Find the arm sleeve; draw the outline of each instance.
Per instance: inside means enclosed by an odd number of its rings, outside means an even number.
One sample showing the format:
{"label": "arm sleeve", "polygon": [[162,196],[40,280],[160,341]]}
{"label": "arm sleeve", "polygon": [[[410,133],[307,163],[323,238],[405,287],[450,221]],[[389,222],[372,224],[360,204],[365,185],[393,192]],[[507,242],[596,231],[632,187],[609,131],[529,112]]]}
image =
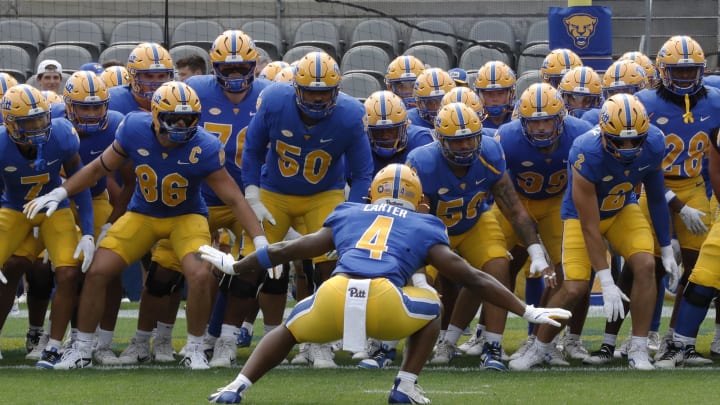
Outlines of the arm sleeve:
{"label": "arm sleeve", "polygon": [[350,170],[350,175],[349,180],[351,187],[348,199],[351,202],[364,203],[364,199],[367,195],[372,180],[373,162],[369,141],[365,134],[364,125],[359,124],[355,127],[355,131],[354,141],[349,149],[345,152],[346,162]]}
{"label": "arm sleeve", "polygon": [[242,164],[241,169],[243,176],[244,187],[251,185],[260,186],[260,180],[261,168],[264,162],[264,157],[267,152],[269,137],[268,129],[265,120],[266,103],[262,103],[256,114],[251,120],[247,129],[242,155]]}
{"label": "arm sleeve", "polygon": [[[83,235],[89,235],[94,236],[94,215],[90,188],[87,188],[72,197],[73,201],[75,202],[80,220],[80,226]],[[81,162],[76,169],[71,173],[66,173],[69,177],[84,167]]]}
{"label": "arm sleeve", "polygon": [[670,215],[669,209],[664,197],[665,188],[664,185],[664,179],[662,171],[658,169],[648,174],[643,181],[645,185],[649,211],[653,227],[660,246],[662,247],[670,245],[670,225],[669,221]]}

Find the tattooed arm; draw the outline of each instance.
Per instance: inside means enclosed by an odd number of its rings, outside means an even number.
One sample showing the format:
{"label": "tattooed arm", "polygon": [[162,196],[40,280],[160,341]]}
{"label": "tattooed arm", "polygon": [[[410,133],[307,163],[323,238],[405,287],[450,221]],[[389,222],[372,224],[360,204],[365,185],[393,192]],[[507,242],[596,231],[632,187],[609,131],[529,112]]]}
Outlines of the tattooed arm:
{"label": "tattooed arm", "polygon": [[506,171],[501,178],[492,186],[491,191],[499,208],[503,214],[511,223],[515,232],[526,246],[530,246],[532,244],[539,243],[537,235],[536,224],[520,201],[516,191]]}

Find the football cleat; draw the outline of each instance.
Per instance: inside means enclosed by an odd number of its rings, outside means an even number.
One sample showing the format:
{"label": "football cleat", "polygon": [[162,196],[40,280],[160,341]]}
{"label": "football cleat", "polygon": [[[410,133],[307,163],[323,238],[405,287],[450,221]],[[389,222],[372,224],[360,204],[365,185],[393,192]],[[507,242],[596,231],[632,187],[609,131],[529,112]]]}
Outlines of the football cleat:
{"label": "football cleat", "polygon": [[160,336],[162,337],[156,337],[153,342],[152,353],[152,357],[154,361],[159,362],[171,362],[175,361],[175,354],[174,349],[172,345],[172,341],[171,337]]}
{"label": "football cleat", "polygon": [[213,368],[224,367],[230,368],[235,362],[237,354],[236,337],[221,337],[216,340],[212,360],[209,362],[209,366]]}
{"label": "football cleat", "polygon": [[662,353],[660,357],[656,359],[655,363],[655,367],[661,369],[673,369],[678,366],[682,366],[684,359],[684,349],[682,343],[673,341],[671,341],[666,345],[666,350]]}
{"label": "football cleat", "polygon": [[592,352],[589,357],[585,358],[583,361],[584,364],[599,365],[609,363],[614,359],[613,354],[615,350],[615,347],[606,343],[603,343],[599,350]]}
{"label": "football cleat", "polygon": [[549,352],[545,354],[545,358],[544,361],[550,365],[557,366],[569,366],[569,363],[565,359],[564,352],[556,346],[552,346]]}
{"label": "football cleat", "polygon": [[135,364],[149,361],[151,360],[150,351],[150,347],[149,340],[141,343],[136,341],[134,336],[131,340],[130,345],[122,352],[118,358],[119,363],[124,365],[131,364]]}
{"label": "football cleat", "polygon": [[617,347],[613,354],[614,358],[627,358],[629,349],[630,349],[631,340],[631,336],[629,336],[625,341]]}
{"label": "football cleat", "polygon": [[291,361],[291,364],[296,365],[305,365],[309,364],[312,360],[310,349],[310,343],[301,343],[299,346],[299,351]]}
{"label": "football cleat", "polygon": [[509,360],[514,360],[524,355],[527,350],[532,346],[535,341],[536,337],[534,335],[530,335],[518,350],[509,357]]}
{"label": "football cleat", "polygon": [[361,368],[370,369],[375,369],[384,368],[392,364],[396,357],[396,349],[394,348],[388,350],[386,345],[383,345],[383,347],[377,351],[375,353],[372,357],[365,359],[360,362],[358,366]]}
{"label": "football cleat", "polygon": [[382,347],[382,342],[376,339],[368,338],[366,344],[365,349],[361,351],[354,353],[352,357],[353,360],[362,360],[370,358],[372,354],[377,352]]}
{"label": "football cleat", "polygon": [[237,347],[249,347],[251,344],[252,340],[252,336],[253,336],[247,328],[243,327],[242,326],[236,334],[236,343]]}
{"label": "football cleat", "polygon": [[410,383],[402,381],[400,378],[396,378],[395,380],[388,399],[388,404],[428,404],[432,401],[424,396],[425,392],[417,383],[410,385]]}
{"label": "football cleat", "polygon": [[649,357],[648,351],[646,346],[642,347],[631,347],[628,353],[628,364],[630,368],[643,371],[648,371],[656,369],[651,363]]}
{"label": "football cleat", "polygon": [[310,346],[310,351],[312,362],[312,366],[315,368],[336,368],[337,366],[334,360],[334,355],[331,348],[331,344],[318,344],[312,343]]}
{"label": "football cleat", "polygon": [[484,338],[481,330],[476,330],[470,339],[458,347],[458,350],[465,353],[467,355],[481,355],[484,342]]}
{"label": "football cleat", "polygon": [[430,364],[448,364],[453,358],[455,354],[455,345],[452,344],[444,340],[440,340],[437,344],[435,348],[435,352],[433,356],[430,360]]}
{"label": "football cleat", "polygon": [[657,331],[650,331],[648,334],[648,343],[647,345],[649,350],[653,352],[657,352],[659,348],[660,341],[659,334]]}
{"label": "football cleat", "polygon": [[99,347],[95,349],[93,354],[93,358],[98,364],[103,365],[116,365],[120,364],[119,359],[111,349],[110,347]]}
{"label": "football cleat", "polygon": [[581,340],[571,337],[567,334],[562,337],[562,344],[563,348],[562,351],[564,355],[571,359],[583,360],[589,356],[587,349],[583,345]]}
{"label": "football cleat", "polygon": [[502,363],[502,348],[500,344],[496,342],[491,343],[489,342],[484,342],[482,353],[480,359],[480,366],[486,370],[501,371],[507,371],[507,367]]}
{"label": "football cleat", "polygon": [[61,356],[57,348],[54,347],[49,350],[43,350],[41,356],[40,360],[36,364],[36,368],[53,369],[56,363],[60,362]]}
{"label": "football cleat", "polygon": [[710,352],[711,356],[715,357],[716,356],[720,356],[720,335],[716,334],[714,337],[712,342],[710,346]]}
{"label": "football cleat", "polygon": [[[31,350],[25,357],[26,360],[39,361],[41,357],[42,353],[48,342],[49,338],[48,334],[42,333],[38,338],[37,344]],[[27,340],[26,342],[26,349],[27,347]]]}
{"label": "football cleat", "polygon": [[242,399],[242,392],[246,389],[244,384],[237,389],[233,389],[228,386],[220,388],[214,393],[209,396],[207,400],[211,403],[232,404],[239,404]]}
{"label": "football cleat", "polygon": [[528,345],[528,349],[524,353],[524,354],[514,359],[509,362],[509,368],[512,370],[516,370],[521,371],[528,370],[535,366],[540,365],[544,362],[544,356],[541,352],[539,347],[537,343],[534,342]]}
{"label": "football cleat", "polygon": [[684,352],[684,364],[688,365],[697,366],[709,365],[713,363],[713,361],[706,358],[697,352],[694,345],[686,345]]}
{"label": "football cleat", "polygon": [[54,365],[54,370],[66,370],[92,367],[92,362],[91,353],[87,352],[75,347],[73,347],[64,352],[59,362]]}
{"label": "football cleat", "polygon": [[193,370],[205,370],[210,368],[206,355],[202,349],[201,345],[195,345],[189,347],[187,352],[185,356],[180,363],[184,366]]}
{"label": "football cleat", "polygon": [[35,347],[37,347],[43,334],[43,330],[33,330],[28,332],[26,335],[26,353],[32,352]]}

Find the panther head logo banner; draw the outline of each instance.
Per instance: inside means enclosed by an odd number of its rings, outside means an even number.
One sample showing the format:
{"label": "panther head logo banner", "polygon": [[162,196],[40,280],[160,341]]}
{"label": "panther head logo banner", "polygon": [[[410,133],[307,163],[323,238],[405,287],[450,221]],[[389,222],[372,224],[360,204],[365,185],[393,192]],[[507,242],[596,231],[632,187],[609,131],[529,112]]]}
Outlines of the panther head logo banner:
{"label": "panther head logo banner", "polygon": [[588,14],[574,14],[563,19],[568,35],[572,37],[575,45],[579,49],[584,49],[589,45],[590,39],[595,33],[598,18]]}

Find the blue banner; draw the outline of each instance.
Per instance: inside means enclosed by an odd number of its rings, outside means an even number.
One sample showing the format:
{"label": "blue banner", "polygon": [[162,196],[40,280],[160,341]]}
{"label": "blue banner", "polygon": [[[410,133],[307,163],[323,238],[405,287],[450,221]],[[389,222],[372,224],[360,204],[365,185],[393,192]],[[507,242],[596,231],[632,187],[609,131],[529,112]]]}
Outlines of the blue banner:
{"label": "blue banner", "polygon": [[549,35],[549,49],[568,48],[577,53],[583,60],[584,64],[600,71],[604,71],[612,62],[612,15],[610,7],[600,6],[577,6],[573,7],[550,7],[548,15]]}

